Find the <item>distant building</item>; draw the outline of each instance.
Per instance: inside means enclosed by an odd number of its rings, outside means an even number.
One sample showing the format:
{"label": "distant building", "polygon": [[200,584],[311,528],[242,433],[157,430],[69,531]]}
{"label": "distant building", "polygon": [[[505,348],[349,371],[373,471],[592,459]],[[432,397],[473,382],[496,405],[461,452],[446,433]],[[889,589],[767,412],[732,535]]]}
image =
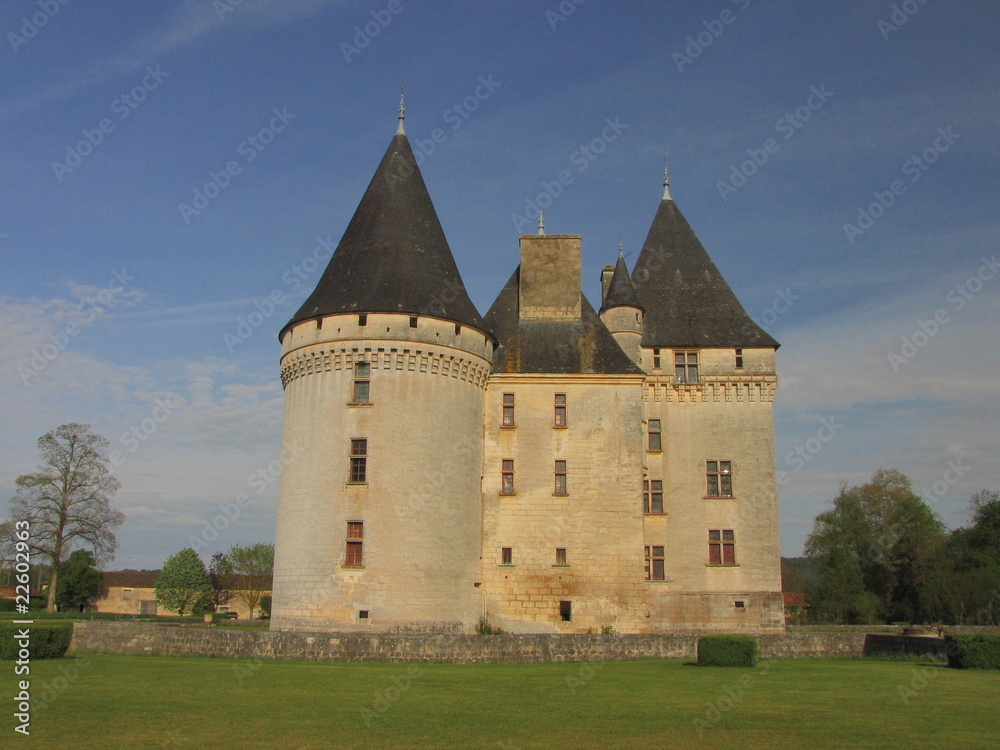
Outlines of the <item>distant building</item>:
{"label": "distant building", "polygon": [[580,236],[539,234],[520,236],[520,263],[483,318],[467,294],[402,126],[398,129],[316,289],[280,333],[285,404],[271,629],[473,632],[481,619],[510,632],[780,631],[784,626],[780,577],[772,410],[777,342],[750,319],[670,196],[668,182],[631,275],[622,256],[602,273],[602,302],[596,310],[581,292]]}
{"label": "distant building", "polygon": [[[101,597],[95,600],[88,610],[97,612],[153,616],[175,616],[178,612],[166,608],[158,604],[155,593],[155,584],[160,573],[134,572],[103,572],[105,589]],[[239,619],[249,619],[250,612],[243,601],[231,596],[226,605],[222,605],[217,608],[218,613],[233,612],[237,613]],[[255,617],[261,613],[256,612]]]}

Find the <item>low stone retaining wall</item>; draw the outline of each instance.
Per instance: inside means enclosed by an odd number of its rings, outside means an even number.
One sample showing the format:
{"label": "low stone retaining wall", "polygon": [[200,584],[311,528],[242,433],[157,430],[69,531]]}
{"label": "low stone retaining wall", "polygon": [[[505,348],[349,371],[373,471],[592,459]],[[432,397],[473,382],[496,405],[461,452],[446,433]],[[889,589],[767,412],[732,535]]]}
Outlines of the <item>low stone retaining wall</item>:
{"label": "low stone retaining wall", "polygon": [[946,642],[944,638],[923,636],[908,636],[884,634],[868,634],[865,639],[863,654],[867,656],[885,655],[894,656],[946,656]]}
{"label": "low stone retaining wall", "polygon": [[[509,662],[603,661],[654,658],[696,658],[697,634],[661,635],[504,635],[486,636],[463,634],[426,635],[420,634],[302,633],[225,630],[204,627],[138,622],[76,621],[70,652],[142,655],[194,655],[238,658],[354,661]],[[796,633],[758,636],[761,658],[860,658],[864,647],[864,633]]]}

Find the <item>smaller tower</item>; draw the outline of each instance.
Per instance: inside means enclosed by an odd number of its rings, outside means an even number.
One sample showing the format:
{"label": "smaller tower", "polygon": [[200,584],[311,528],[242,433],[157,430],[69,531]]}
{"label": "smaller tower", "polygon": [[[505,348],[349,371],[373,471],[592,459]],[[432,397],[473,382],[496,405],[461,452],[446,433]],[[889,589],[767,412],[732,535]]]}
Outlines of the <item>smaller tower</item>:
{"label": "smaller tower", "polygon": [[617,262],[608,280],[607,265],[602,273],[602,285],[606,291],[600,311],[600,318],[623,350],[638,365],[641,361],[641,347],[644,310],[639,301],[625,264],[621,243]]}

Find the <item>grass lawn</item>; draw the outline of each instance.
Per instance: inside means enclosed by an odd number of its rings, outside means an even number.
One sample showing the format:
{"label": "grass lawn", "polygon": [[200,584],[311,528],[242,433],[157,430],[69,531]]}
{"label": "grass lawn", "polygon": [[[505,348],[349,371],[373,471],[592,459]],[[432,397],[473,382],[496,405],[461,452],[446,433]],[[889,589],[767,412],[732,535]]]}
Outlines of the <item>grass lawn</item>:
{"label": "grass lawn", "polygon": [[[912,749],[1000,748],[1000,672],[951,669],[911,662],[797,660],[764,662],[755,669],[695,667],[680,660],[519,665],[361,664],[224,660],[216,658],[93,655],[32,663],[32,689],[36,702],[48,688],[63,689],[44,706],[35,704],[30,745],[49,748],[280,748],[440,748],[526,750],[530,748],[670,749],[697,748],[893,748]],[[4,697],[13,697],[12,662],[0,663]],[[10,737],[13,720],[7,710],[3,730]],[[22,746],[6,738],[0,747]]]}

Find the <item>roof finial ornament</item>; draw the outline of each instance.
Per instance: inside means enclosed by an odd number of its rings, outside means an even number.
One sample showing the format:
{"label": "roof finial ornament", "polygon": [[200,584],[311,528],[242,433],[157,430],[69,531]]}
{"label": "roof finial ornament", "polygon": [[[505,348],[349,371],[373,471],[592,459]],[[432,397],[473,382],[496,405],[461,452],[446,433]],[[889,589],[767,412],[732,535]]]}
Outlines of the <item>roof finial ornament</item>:
{"label": "roof finial ornament", "polygon": [[672,200],[669,190],[669,185],[670,183],[667,162],[668,153],[665,149],[664,153],[664,162],[663,181],[664,189],[663,200]]}
{"label": "roof finial ornament", "polygon": [[401,84],[401,95],[400,99],[398,120],[399,120],[396,134],[403,135],[405,134],[404,125],[404,117],[405,109],[404,102],[405,84]]}
{"label": "roof finial ornament", "polygon": [[623,259],[623,244],[621,240],[619,243],[619,257]]}
{"label": "roof finial ornament", "polygon": [[538,226],[538,235],[545,235],[544,228],[544,220],[543,213],[540,209],[539,215]]}

